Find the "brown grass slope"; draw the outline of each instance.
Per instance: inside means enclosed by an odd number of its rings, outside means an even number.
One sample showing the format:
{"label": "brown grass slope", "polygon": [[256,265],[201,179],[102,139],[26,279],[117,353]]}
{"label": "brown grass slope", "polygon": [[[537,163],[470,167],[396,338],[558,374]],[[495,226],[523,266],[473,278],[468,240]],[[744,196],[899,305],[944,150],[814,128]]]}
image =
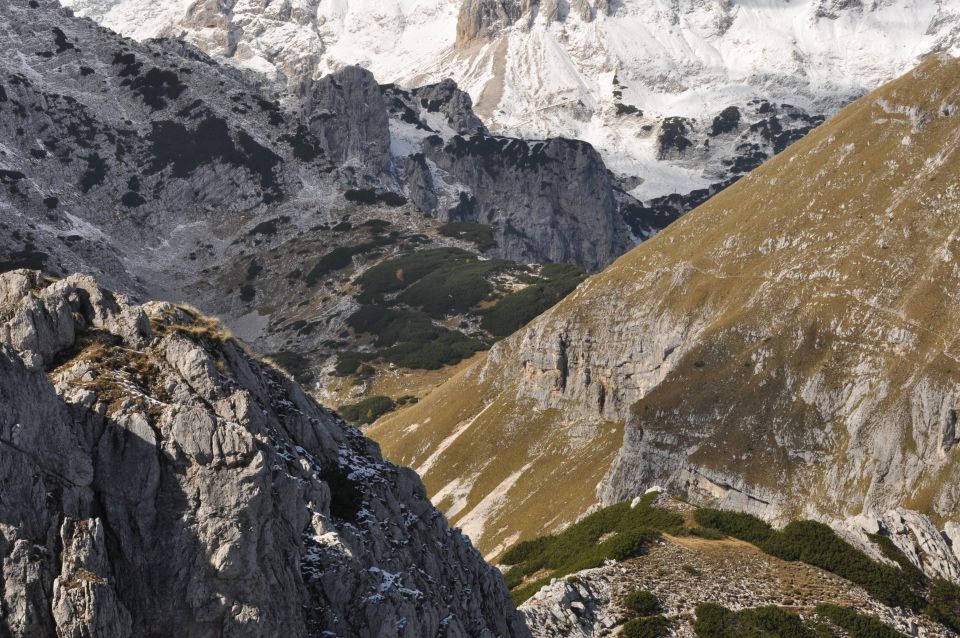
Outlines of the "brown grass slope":
{"label": "brown grass slope", "polygon": [[960,61],[940,56],[858,101],[791,148],[582,285],[574,294],[415,406],[381,421],[370,432],[393,460],[419,468],[437,502],[488,554],[515,538],[537,535],[575,519],[599,499],[616,502],[657,483],[691,498],[760,513],[768,518],[852,516],[868,506],[907,505],[943,519],[960,515],[960,473],[957,462],[960,358],[960,185]]}

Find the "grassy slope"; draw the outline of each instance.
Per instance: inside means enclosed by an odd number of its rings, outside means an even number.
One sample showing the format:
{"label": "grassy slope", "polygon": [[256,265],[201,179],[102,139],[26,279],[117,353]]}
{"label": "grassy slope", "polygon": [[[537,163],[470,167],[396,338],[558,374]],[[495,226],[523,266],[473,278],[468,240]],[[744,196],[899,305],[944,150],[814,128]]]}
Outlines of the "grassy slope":
{"label": "grassy slope", "polygon": [[[958,195],[950,184],[960,169],[957,116],[944,116],[944,106],[960,102],[959,62],[930,59],[916,71],[849,106],[827,124],[590,280],[525,330],[502,343],[485,360],[457,376],[413,408],[386,419],[370,431],[391,458],[417,467],[466,421],[480,415],[423,475],[432,495],[456,481],[475,477],[465,507],[455,510],[455,523],[513,474],[523,472],[483,530],[473,529],[475,542],[488,553],[508,538],[528,538],[574,518],[594,502],[597,482],[605,475],[621,443],[623,423],[607,423],[555,392],[548,410],[535,410],[525,396],[531,373],[524,359],[523,339],[533,333],[547,335],[572,328],[582,334],[601,334],[633,312],[688,322],[696,343],[634,408],[633,424],[681,437],[678,447],[692,446],[691,460],[705,468],[741,473],[749,482],[772,489],[791,489],[822,504],[822,508],[837,514],[855,513],[868,493],[882,498],[884,486],[873,483],[879,463],[907,467],[927,464],[920,476],[911,477],[906,505],[932,512],[945,487],[957,483],[958,469],[953,457],[937,458],[935,425],[911,426],[910,395],[920,382],[946,387],[960,384],[960,351],[954,339],[960,281],[958,248],[953,245]],[[845,409],[880,414],[898,427],[887,458],[830,466],[831,459],[843,459],[851,443],[869,447],[890,438],[878,420],[835,424],[824,409],[802,399],[804,382]],[[824,464],[809,472],[784,450],[793,443],[810,445]],[[696,440],[687,437],[691,417],[698,421]],[[852,396],[854,381],[864,384],[865,397]],[[861,378],[850,379],[863,366]]]}

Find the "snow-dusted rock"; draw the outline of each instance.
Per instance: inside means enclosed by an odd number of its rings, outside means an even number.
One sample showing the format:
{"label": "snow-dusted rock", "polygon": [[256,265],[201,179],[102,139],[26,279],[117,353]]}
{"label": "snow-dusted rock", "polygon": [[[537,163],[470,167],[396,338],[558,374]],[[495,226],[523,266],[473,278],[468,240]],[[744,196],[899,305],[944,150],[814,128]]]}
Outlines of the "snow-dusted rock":
{"label": "snow-dusted rock", "polygon": [[[44,308],[69,308],[60,320],[73,322],[71,330],[39,331],[12,350],[9,329],[0,338],[0,475],[3,481],[0,591],[6,612],[0,626],[14,635],[106,636],[112,638],[169,633],[172,626],[181,636],[423,636],[527,636],[527,631],[511,602],[500,574],[431,506],[416,474],[383,461],[376,445],[314,403],[281,374],[253,358],[203,318],[168,304],[135,305],[82,277],[72,277],[3,301],[0,310],[7,326],[25,314],[42,317]],[[0,276],[0,288],[7,291],[40,279],[24,271]],[[139,325],[148,312],[155,326]]]}
{"label": "snow-dusted rock", "polygon": [[[511,135],[536,138],[555,135],[583,139],[596,147],[616,173],[644,181],[630,186],[644,201],[673,193],[685,193],[723,181],[732,164],[752,155],[738,150],[737,134],[714,140],[705,134],[728,107],[737,106],[744,114],[739,133],[749,127],[791,127],[789,114],[771,120],[755,110],[789,105],[813,116],[833,114],[844,104],[913,67],[925,54],[956,48],[960,13],[954,2],[899,0],[867,3],[814,0],[747,3],[692,0],[670,3],[630,0],[613,3],[603,0],[431,0],[307,2],[171,2],[161,10],[147,0],[63,0],[65,5],[112,28],[138,38],[165,35],[182,36],[212,54],[242,68],[283,75],[294,84],[348,65],[365,65],[381,81],[414,86],[452,78],[469,92],[490,129]],[[696,147],[660,160],[659,135],[675,117],[689,118]]]}

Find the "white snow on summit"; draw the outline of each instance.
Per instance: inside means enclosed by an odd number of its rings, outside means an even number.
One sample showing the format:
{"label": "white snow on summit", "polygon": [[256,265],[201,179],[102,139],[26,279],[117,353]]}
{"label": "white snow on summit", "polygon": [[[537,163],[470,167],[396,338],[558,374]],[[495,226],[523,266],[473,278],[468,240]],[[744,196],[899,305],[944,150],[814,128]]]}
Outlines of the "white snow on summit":
{"label": "white snow on summit", "polygon": [[[687,116],[705,128],[728,105],[743,105],[755,98],[791,104],[817,114],[832,114],[847,102],[912,68],[925,55],[939,51],[956,52],[960,39],[960,0],[393,0],[170,0],[62,0],[64,5],[132,37],[181,36],[205,50],[240,67],[284,76],[292,82],[354,63],[370,68],[380,81],[415,86],[451,77],[473,97],[478,114],[495,132],[532,138],[562,135],[586,140],[598,148],[616,174],[643,178],[633,193],[644,198],[706,186],[716,179],[703,152],[692,159],[658,157],[657,134],[664,117]],[[504,17],[478,35],[458,38],[458,22],[493,13],[498,9]]]}

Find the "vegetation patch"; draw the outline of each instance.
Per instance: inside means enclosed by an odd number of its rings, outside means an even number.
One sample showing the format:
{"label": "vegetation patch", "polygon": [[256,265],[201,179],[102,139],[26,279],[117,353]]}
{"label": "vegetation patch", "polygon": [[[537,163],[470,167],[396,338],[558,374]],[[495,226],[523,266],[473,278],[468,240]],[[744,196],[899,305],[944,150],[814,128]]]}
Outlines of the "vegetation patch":
{"label": "vegetation patch", "polygon": [[[643,554],[648,546],[659,537],[659,531],[679,533],[683,527],[683,520],[680,515],[652,506],[657,494],[648,494],[634,508],[628,503],[621,503],[596,512],[556,535],[550,535],[519,543],[502,555],[498,561],[510,567],[504,575],[517,605],[530,597],[552,578],[559,578],[575,572],[600,566],[607,559],[623,560]],[[543,572],[547,573],[529,583],[530,577]]]}
{"label": "vegetation patch", "polygon": [[818,638],[818,633],[805,625],[800,616],[775,606],[766,606],[734,612],[720,605],[712,603],[702,603],[695,608],[696,619],[694,630],[698,638]]}
{"label": "vegetation patch", "polygon": [[348,318],[348,324],[355,332],[375,335],[375,345],[380,349],[373,353],[342,353],[336,367],[339,374],[352,374],[363,360],[383,359],[405,368],[428,369],[437,369],[445,365],[453,365],[485,348],[486,344],[478,340],[434,324],[428,316],[417,311],[389,308],[379,305],[366,305]]}
{"label": "vegetation patch", "polygon": [[484,252],[498,246],[493,235],[493,228],[489,225],[470,222],[450,222],[440,227],[439,232],[445,236],[471,242],[475,244],[480,251]]}
{"label": "vegetation patch", "polygon": [[751,515],[704,508],[695,512],[695,519],[701,525],[754,544],[765,552],[785,560],[803,562],[836,574],[861,586],[872,596],[884,604],[920,611],[925,607],[925,602],[901,569],[877,562],[839,537],[828,525],[813,521],[794,521],[780,531],[774,530],[770,525]]}
{"label": "vegetation patch", "polygon": [[394,410],[398,406],[390,397],[382,396],[373,396],[364,399],[356,403],[339,406],[338,411],[341,417],[350,422],[357,425],[364,425],[372,423],[381,416]]}
{"label": "vegetation patch", "polygon": [[481,327],[495,336],[504,337],[512,334],[557,303],[575,289],[587,277],[579,267],[567,264],[548,264],[543,267],[540,280],[528,287],[506,295],[493,307],[482,312]]}
{"label": "vegetation patch", "polygon": [[662,638],[670,635],[670,621],[662,615],[653,616],[631,619],[624,624],[621,635],[624,638]]}
{"label": "vegetation patch", "polygon": [[819,604],[816,608],[817,615],[825,618],[848,633],[851,638],[905,638],[906,635],[892,628],[872,617],[861,613],[853,609],[830,604]]}
{"label": "vegetation patch", "polygon": [[653,594],[644,590],[637,590],[625,596],[622,605],[631,612],[640,616],[650,616],[655,615],[661,612],[661,604],[658,598]]}
{"label": "vegetation patch", "polygon": [[392,244],[395,240],[389,237],[376,237],[370,241],[350,246],[343,246],[336,248],[319,259],[305,277],[305,282],[308,287],[313,287],[318,283],[329,273],[345,268],[351,264],[354,256],[366,253],[379,247]]}
{"label": "vegetation patch", "polygon": [[352,202],[370,205],[381,204],[393,207],[404,206],[407,202],[407,198],[401,195],[390,192],[379,192],[372,189],[349,189],[344,194],[345,199]]}

